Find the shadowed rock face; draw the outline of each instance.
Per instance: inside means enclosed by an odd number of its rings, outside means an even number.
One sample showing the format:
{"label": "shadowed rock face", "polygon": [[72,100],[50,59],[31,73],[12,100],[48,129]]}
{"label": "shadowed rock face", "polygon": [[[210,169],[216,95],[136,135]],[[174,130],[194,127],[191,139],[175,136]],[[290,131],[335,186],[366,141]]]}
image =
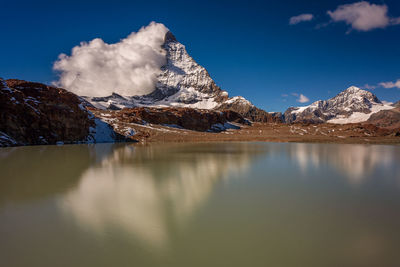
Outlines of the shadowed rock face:
{"label": "shadowed rock face", "polygon": [[399,107],[400,109],[400,101],[398,101],[392,105],[395,107]]}
{"label": "shadowed rock face", "polygon": [[58,141],[68,142],[83,141],[89,136],[90,127],[94,125],[93,119],[90,119],[88,111],[81,105],[81,101],[78,96],[63,89],[47,86],[43,84],[30,82],[19,80],[9,80],[5,81],[0,78],[0,146],[9,145],[21,145],[28,144],[32,145],[45,144],[54,144]]}

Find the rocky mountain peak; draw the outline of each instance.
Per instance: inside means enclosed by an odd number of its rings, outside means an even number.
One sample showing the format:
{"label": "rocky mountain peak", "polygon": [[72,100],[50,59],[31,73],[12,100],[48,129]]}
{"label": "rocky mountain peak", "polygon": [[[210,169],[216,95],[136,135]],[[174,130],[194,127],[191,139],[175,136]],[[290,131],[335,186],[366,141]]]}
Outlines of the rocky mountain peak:
{"label": "rocky mountain peak", "polygon": [[164,39],[164,43],[174,42],[178,42],[177,41],[176,37],[171,33],[173,32],[168,31],[165,35]]}
{"label": "rocky mountain peak", "polygon": [[371,102],[380,103],[381,103],[379,99],[372,93],[368,91],[361,89],[355,86],[351,86],[342,92],[337,95],[336,98],[354,99],[359,100],[367,100]]}
{"label": "rocky mountain peak", "polygon": [[349,93],[354,94],[352,93],[357,93],[361,91],[366,91],[361,89],[360,88],[355,86],[351,86],[349,87],[345,90],[343,92]]}

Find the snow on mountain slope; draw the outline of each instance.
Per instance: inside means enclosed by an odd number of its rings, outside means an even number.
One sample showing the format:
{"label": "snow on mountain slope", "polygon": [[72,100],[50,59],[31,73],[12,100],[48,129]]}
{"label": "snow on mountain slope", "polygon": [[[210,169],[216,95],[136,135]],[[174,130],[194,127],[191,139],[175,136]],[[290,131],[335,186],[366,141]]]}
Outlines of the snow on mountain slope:
{"label": "snow on mountain slope", "polygon": [[388,105],[378,104],[374,104],[370,109],[370,113],[357,112],[353,112],[348,118],[344,115],[338,115],[336,118],[328,120],[327,122],[332,123],[338,124],[355,123],[367,121],[371,116],[371,115],[383,110],[388,110],[393,109],[393,107]]}
{"label": "snow on mountain slope", "polygon": [[352,86],[330,99],[317,101],[308,106],[300,107],[293,107],[288,109],[284,114],[285,122],[291,123],[294,122],[325,122],[342,124],[363,122],[369,119],[371,115],[382,110],[387,110],[395,108],[390,105],[383,104],[375,95],[368,91]]}

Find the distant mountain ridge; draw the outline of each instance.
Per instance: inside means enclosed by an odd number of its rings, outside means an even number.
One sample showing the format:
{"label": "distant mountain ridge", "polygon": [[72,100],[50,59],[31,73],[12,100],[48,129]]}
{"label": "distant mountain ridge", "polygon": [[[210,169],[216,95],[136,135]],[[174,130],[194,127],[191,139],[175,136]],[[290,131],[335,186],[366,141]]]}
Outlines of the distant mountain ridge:
{"label": "distant mountain ridge", "polygon": [[327,100],[319,100],[307,106],[299,107],[292,107],[286,110],[284,114],[284,121],[287,123],[299,122],[320,123],[326,122],[333,123],[355,123],[367,121],[371,115],[380,111],[393,109],[394,107],[388,104],[384,104],[372,93],[354,86],[351,86],[334,97]]}

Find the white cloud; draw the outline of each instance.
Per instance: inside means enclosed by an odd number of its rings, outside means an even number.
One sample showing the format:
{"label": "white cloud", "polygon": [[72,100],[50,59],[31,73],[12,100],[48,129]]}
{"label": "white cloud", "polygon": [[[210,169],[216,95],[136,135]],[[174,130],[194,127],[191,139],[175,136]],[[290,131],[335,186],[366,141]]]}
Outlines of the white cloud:
{"label": "white cloud", "polygon": [[289,24],[292,25],[293,25],[297,24],[301,22],[310,21],[314,18],[313,14],[299,14],[301,15],[291,17],[289,20]]}
{"label": "white cloud", "polygon": [[391,18],[390,23],[393,25],[399,25],[400,23],[400,17],[396,17],[398,18]]}
{"label": "white cloud", "polygon": [[89,42],[83,42],[78,46],[74,47],[70,56],[64,54],[60,54],[58,59],[55,63],[53,69],[60,72],[59,81],[55,82],[56,85],[67,89],[79,95],[90,96],[105,96],[109,95],[113,92],[123,95],[140,95],[149,93],[154,90],[156,81],[156,76],[160,71],[160,67],[166,63],[165,51],[162,50],[161,45],[163,44],[165,35],[168,30],[163,24],[152,22],[147,26],[140,29],[137,33],[133,32],[127,37],[114,44],[107,44],[102,39],[97,38]]}
{"label": "white cloud", "polygon": [[380,86],[384,88],[399,88],[400,90],[400,79],[399,79],[395,82],[383,82],[379,83],[379,87]]}
{"label": "white cloud", "polygon": [[388,26],[393,25],[400,24],[400,18],[390,18],[387,13],[388,9],[387,5],[383,4],[384,5],[371,4],[366,1],[356,2],[356,3],[341,5],[336,8],[336,10],[327,12],[328,14],[334,22],[344,22],[352,27],[350,28],[360,31],[367,31],[379,28],[384,28]]}
{"label": "white cloud", "polygon": [[300,103],[305,103],[310,101],[309,98],[302,94],[300,94],[298,99],[296,101]]}

